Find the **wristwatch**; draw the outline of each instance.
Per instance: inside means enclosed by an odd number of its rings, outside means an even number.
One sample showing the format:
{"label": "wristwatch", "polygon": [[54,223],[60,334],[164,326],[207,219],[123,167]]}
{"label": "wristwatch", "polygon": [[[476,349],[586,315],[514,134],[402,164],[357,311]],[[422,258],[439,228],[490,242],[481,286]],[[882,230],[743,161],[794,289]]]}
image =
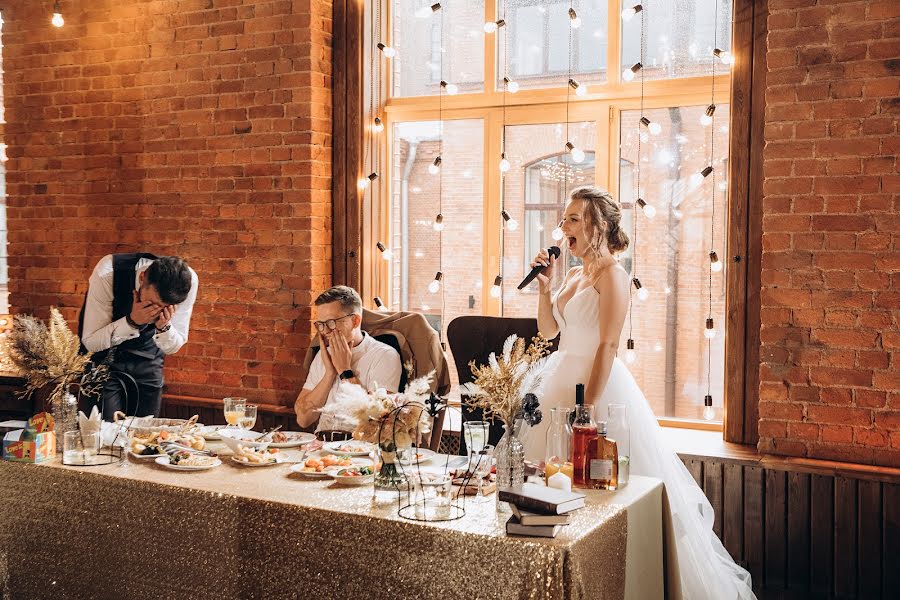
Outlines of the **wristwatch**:
{"label": "wristwatch", "polygon": [[161,328],[156,328],[156,332],[157,334],[161,334],[166,332],[171,328],[171,324],[167,324]]}
{"label": "wristwatch", "polygon": [[355,373],[350,369],[348,369],[342,372],[341,372],[339,376],[340,380],[346,380],[355,377]]}

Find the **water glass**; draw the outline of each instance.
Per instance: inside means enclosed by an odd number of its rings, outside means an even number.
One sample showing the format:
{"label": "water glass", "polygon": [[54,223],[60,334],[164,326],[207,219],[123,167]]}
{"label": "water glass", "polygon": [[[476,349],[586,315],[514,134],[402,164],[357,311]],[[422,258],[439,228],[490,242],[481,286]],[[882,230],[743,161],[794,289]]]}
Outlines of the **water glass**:
{"label": "water glass", "polygon": [[410,477],[414,487],[414,495],[415,515],[417,519],[426,520],[442,520],[449,517],[451,508],[452,490],[452,480],[448,475],[422,473],[421,475],[413,473]]}
{"label": "water glass", "polygon": [[238,426],[239,421],[244,414],[244,410],[247,403],[247,399],[238,397],[228,397],[223,399],[224,413],[224,417],[230,429]]}
{"label": "water glass", "polygon": [[65,432],[63,438],[63,464],[70,465],[89,465],[94,463],[100,448],[100,441],[99,432],[84,433],[77,430]]}
{"label": "water glass", "polygon": [[463,423],[463,433],[471,464],[472,457],[486,446],[488,439],[489,423],[485,421],[467,421]]}
{"label": "water glass", "polygon": [[474,469],[474,475],[477,479],[478,484],[476,497],[474,501],[477,503],[489,502],[489,499],[482,495],[482,488],[484,480],[490,473],[493,466],[493,460],[494,446],[489,444],[476,454]]}
{"label": "water glass", "polygon": [[238,421],[238,426],[243,429],[248,430],[252,429],[256,422],[258,405],[246,404],[244,407],[243,414]]}

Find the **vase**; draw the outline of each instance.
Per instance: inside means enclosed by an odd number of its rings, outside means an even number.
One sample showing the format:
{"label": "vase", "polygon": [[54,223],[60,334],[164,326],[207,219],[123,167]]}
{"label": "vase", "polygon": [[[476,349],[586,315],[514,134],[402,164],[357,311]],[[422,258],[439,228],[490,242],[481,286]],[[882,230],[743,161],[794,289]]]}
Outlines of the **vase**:
{"label": "vase", "polygon": [[63,450],[63,441],[66,432],[77,430],[77,416],[78,410],[76,397],[69,393],[65,393],[62,397],[52,404],[51,412],[54,420],[54,427],[57,452],[61,453]]}
{"label": "vase", "polygon": [[385,447],[378,445],[378,467],[374,479],[375,499],[396,500],[397,494],[408,489],[408,481],[406,476],[398,466],[397,449],[392,446]]}
{"label": "vase", "polygon": [[[518,436],[519,421],[510,429],[504,423],[504,433],[494,451],[496,459],[497,490],[524,485],[525,477],[525,457],[524,446]],[[497,497],[497,512],[504,513],[511,513],[511,508],[507,502],[500,501],[498,492]]]}

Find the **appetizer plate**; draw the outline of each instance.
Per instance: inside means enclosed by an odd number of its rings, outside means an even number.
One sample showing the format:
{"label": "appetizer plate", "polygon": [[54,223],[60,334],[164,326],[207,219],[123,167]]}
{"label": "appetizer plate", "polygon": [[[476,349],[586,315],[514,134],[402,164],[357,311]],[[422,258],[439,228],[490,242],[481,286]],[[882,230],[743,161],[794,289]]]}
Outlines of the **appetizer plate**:
{"label": "appetizer plate", "polygon": [[132,451],[129,451],[129,455],[134,459],[138,460],[153,459],[161,457],[165,457],[168,455],[164,453],[158,454],[150,454],[148,455],[138,454]]}
{"label": "appetizer plate", "polygon": [[195,466],[187,465],[170,464],[168,456],[159,456],[154,462],[159,465],[173,470],[186,471],[199,471],[206,470],[220,466],[222,464],[221,460],[217,458],[208,465]]}
{"label": "appetizer plate", "polygon": [[246,462],[242,461],[236,456],[231,456],[231,461],[245,467],[265,467],[274,466],[278,464],[282,464],[284,462],[284,458],[278,454],[274,455],[275,461],[261,462]]}
{"label": "appetizer plate", "polygon": [[210,441],[214,441],[221,440],[221,436],[219,433],[220,430],[225,428],[225,425],[208,425],[200,428],[199,433],[205,440]]}
{"label": "appetizer plate", "polygon": [[270,443],[270,447],[277,448],[287,448],[298,447],[310,443],[316,439],[314,434],[305,432],[296,432],[288,431],[286,432],[277,432],[273,435],[278,436],[278,433],[282,433],[288,437],[288,440],[284,442],[277,442],[273,441]]}
{"label": "appetizer plate", "polygon": [[323,450],[333,454],[343,454],[355,457],[359,457],[368,456],[372,450],[372,445],[365,442],[350,440],[346,441],[339,441],[327,442],[323,444]]}
{"label": "appetizer plate", "polygon": [[419,448],[415,449],[411,449],[407,451],[403,458],[400,459],[400,463],[404,465],[421,464],[428,462],[436,455],[436,452],[426,448]]}
{"label": "appetizer plate", "polygon": [[374,465],[362,465],[347,467],[328,471],[336,483],[343,485],[359,486],[373,483],[374,479]]}

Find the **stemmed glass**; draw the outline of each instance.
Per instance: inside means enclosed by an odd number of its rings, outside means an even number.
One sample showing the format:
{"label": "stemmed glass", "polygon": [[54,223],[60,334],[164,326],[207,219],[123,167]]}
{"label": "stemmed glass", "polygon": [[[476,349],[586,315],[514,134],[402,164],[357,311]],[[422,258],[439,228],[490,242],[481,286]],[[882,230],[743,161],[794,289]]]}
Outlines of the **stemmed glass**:
{"label": "stemmed glass", "polygon": [[477,479],[478,483],[476,497],[473,502],[479,503],[490,502],[491,500],[482,495],[482,488],[484,480],[490,474],[493,464],[493,458],[494,446],[489,444],[477,452],[474,467],[474,475]]}
{"label": "stemmed glass", "polygon": [[227,397],[223,399],[224,411],[224,416],[229,429],[237,427],[240,420],[244,415],[247,399],[238,397]]}
{"label": "stemmed glass", "polygon": [[467,421],[463,423],[463,432],[469,456],[470,471],[473,461],[473,457],[486,446],[488,439],[489,423],[485,421]]}
{"label": "stemmed glass", "polygon": [[240,418],[238,424],[240,428],[249,431],[254,427],[257,417],[257,405],[249,404],[245,404],[243,414]]}

